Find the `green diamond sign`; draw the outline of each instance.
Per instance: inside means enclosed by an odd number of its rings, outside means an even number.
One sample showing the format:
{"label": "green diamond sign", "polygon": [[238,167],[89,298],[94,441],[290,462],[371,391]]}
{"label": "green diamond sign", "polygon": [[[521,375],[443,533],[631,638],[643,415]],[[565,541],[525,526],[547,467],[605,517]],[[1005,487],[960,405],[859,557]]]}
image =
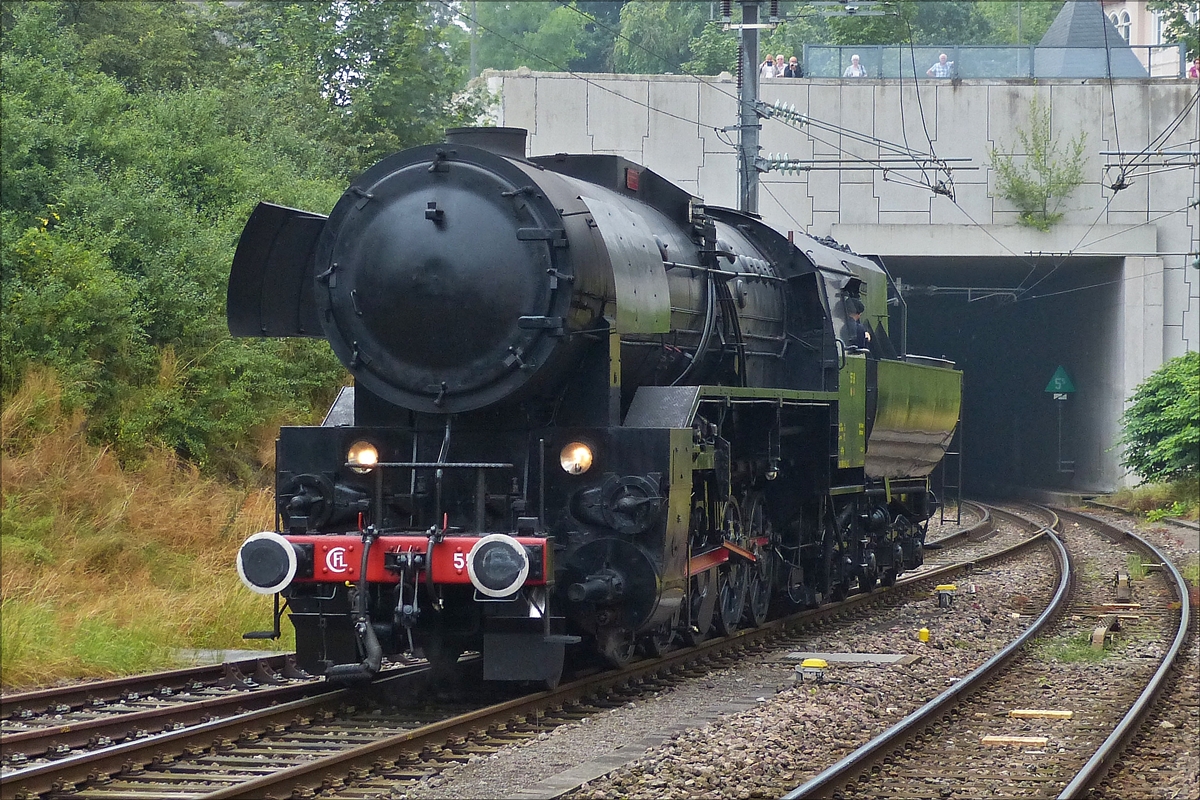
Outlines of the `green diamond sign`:
{"label": "green diamond sign", "polygon": [[1060,365],[1051,378],[1044,391],[1048,393],[1072,393],[1076,391],[1074,386],[1064,367]]}

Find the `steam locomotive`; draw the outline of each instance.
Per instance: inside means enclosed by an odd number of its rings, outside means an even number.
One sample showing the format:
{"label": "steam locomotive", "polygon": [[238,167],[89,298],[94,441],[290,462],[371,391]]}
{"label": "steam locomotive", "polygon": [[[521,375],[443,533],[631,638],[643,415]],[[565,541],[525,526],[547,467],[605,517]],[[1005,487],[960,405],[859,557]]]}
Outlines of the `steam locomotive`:
{"label": "steam locomotive", "polygon": [[438,672],[452,670],[464,650],[480,652],[484,679],[557,683],[567,651],[591,653],[613,663],[762,623],[774,614],[887,584],[921,563],[927,522],[938,504],[928,478],[948,448],[959,414],[962,374],[946,361],[897,353],[888,332],[889,280],[881,265],[829,240],[781,234],[752,215],[711,206],[651,171],[616,155],[527,156],[524,129],[469,128],[447,131],[446,141],[395,153],[355,179],[328,217],[263,203],[252,214],[239,241],[228,287],[228,323],[233,335],[323,337],[353,376],[320,426],[283,427],[276,444],[277,530],[249,536],[237,555],[237,571],[250,590],[275,597],[275,629],[246,636],[278,637],[283,611],[290,613],[300,666],[333,679],[370,678],[387,655],[422,654]]}

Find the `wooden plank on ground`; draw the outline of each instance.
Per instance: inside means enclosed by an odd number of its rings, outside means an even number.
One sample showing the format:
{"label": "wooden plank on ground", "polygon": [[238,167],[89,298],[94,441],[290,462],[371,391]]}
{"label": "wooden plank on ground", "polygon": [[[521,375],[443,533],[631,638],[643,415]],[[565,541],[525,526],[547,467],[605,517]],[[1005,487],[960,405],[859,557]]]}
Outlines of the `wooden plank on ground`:
{"label": "wooden plank on ground", "polygon": [[1008,712],[1008,716],[1012,718],[1037,718],[1068,719],[1073,716],[1073,711],[1069,710],[1026,709],[1013,709]]}
{"label": "wooden plank on ground", "polygon": [[1045,746],[1049,741],[1048,737],[1030,736],[989,735],[981,737],[981,743],[985,745],[1012,746]]}

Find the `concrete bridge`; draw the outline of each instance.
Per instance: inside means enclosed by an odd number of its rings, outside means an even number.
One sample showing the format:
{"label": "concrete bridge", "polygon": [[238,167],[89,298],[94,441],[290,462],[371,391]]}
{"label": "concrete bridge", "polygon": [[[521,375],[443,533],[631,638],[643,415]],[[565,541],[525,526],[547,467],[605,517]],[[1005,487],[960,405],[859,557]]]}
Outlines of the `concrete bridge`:
{"label": "concrete bridge", "polygon": [[[1011,481],[1083,492],[1108,490],[1127,481],[1115,443],[1122,411],[1135,387],[1166,359],[1200,348],[1200,271],[1189,266],[1200,248],[1200,105],[1196,80],[920,80],[775,79],[761,82],[759,95],[768,106],[779,100],[822,125],[790,124],[776,117],[762,120],[762,152],[827,163],[797,174],[762,174],[759,213],[778,229],[833,237],[860,253],[880,256],[906,290],[908,351],[953,358],[966,372],[963,429],[966,491],[984,491],[997,474]],[[728,75],[714,77],[541,74],[524,69],[483,75],[495,99],[495,124],[528,128],[530,155],[560,152],[617,154],[644,165],[716,205],[737,206],[736,85]],[[1015,152],[1034,97],[1051,114],[1051,127],[1060,143],[1086,132],[1084,182],[1063,203],[1064,218],[1046,233],[1017,224],[1018,210],[997,191],[990,150]],[[875,139],[970,162],[952,162],[953,199],[912,184],[921,172],[828,164],[836,159],[879,159],[890,155]],[[1110,151],[1134,152],[1150,147],[1150,165],[1130,171],[1129,187],[1113,192]],[[1063,402],[1044,390],[1061,365],[1077,390]],[[1159,152],[1190,152],[1189,166],[1165,168]],[[1060,409],[1063,446],[1058,451]]]}

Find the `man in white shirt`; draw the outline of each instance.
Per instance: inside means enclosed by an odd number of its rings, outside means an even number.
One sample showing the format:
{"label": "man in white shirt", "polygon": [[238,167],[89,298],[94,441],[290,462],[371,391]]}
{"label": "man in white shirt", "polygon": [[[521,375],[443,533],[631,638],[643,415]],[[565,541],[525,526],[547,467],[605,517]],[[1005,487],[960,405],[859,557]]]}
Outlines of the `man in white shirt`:
{"label": "man in white shirt", "polygon": [[931,66],[927,72],[927,76],[938,78],[945,78],[952,77],[954,62],[947,61],[947,55],[943,52],[939,57],[939,61]]}
{"label": "man in white shirt", "polygon": [[759,68],[760,78],[776,78],[775,71],[774,61],[770,55],[767,55],[765,61]]}

